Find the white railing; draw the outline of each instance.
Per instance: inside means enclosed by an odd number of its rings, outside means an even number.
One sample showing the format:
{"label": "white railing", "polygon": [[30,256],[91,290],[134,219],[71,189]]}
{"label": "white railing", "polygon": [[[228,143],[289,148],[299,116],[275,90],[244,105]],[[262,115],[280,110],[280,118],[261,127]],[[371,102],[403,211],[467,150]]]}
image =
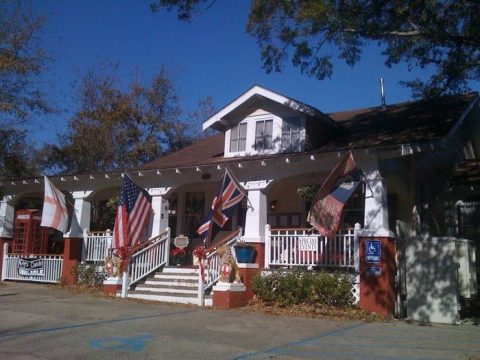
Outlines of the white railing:
{"label": "white railing", "polygon": [[59,283],[62,274],[63,256],[59,255],[38,255],[8,254],[8,244],[4,243],[4,249],[3,262],[2,267],[1,280],[14,280],[38,282],[55,283]]}
{"label": "white railing", "polygon": [[111,247],[112,241],[112,234],[111,230],[107,230],[104,232],[88,232],[85,228],[84,233],[84,261],[103,262],[105,258],[109,255],[109,251]]}
{"label": "white railing", "polygon": [[[217,251],[218,247],[217,245],[217,249],[212,252],[208,254],[204,260],[204,278],[203,280],[201,264],[199,264],[198,292],[198,305],[203,307],[204,301],[205,291],[212,287],[217,283],[221,275],[220,272],[221,270],[220,257]],[[224,239],[219,242],[220,246],[226,245],[231,247],[232,254],[235,254],[233,246],[237,241],[241,239],[241,228],[229,235]]]}
{"label": "white railing", "polygon": [[143,245],[141,249],[133,254],[130,259],[129,266],[129,279],[128,287],[129,287],[147,276],[162,266],[168,264],[169,259],[170,237],[170,228],[167,228],[165,232],[149,240]]}
{"label": "white railing", "polygon": [[350,268],[358,270],[358,238],[357,234],[360,229],[360,225],[356,224],[354,229],[350,229],[343,231],[339,231],[334,239],[329,239],[307,229],[271,229],[269,225],[266,226],[265,263],[266,268],[272,266],[293,267],[297,266],[316,267],[327,267]]}

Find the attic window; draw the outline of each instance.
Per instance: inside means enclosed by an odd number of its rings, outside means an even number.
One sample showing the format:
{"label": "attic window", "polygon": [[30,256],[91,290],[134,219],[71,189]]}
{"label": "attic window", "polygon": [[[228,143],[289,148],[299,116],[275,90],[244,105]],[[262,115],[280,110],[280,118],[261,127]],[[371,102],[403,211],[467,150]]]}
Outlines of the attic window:
{"label": "attic window", "polygon": [[261,120],[256,122],[255,139],[255,150],[265,150],[273,148],[272,138],[273,126],[273,120]]}
{"label": "attic window", "polygon": [[282,149],[295,149],[299,148],[301,136],[301,130],[302,132],[301,124],[302,122],[300,117],[291,117],[283,119],[282,126]]}
{"label": "attic window", "polygon": [[246,149],[246,136],[247,124],[245,123],[240,123],[231,129],[230,138],[230,152],[238,152],[245,151]]}
{"label": "attic window", "polygon": [[469,141],[466,145],[463,150],[464,159],[467,160],[474,160],[476,159],[476,155],[474,150],[473,145],[471,141]]}

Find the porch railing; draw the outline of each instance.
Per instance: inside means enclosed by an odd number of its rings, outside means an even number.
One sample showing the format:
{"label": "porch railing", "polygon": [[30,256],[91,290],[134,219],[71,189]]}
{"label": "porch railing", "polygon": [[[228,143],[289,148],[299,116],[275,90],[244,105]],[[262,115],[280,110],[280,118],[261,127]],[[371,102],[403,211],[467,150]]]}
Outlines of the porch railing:
{"label": "porch railing", "polygon": [[8,244],[4,243],[4,248],[1,280],[14,280],[38,282],[51,283],[59,283],[61,278],[63,263],[63,256],[59,255],[43,255],[36,254],[32,255],[14,254],[8,254]]}
{"label": "porch railing", "polygon": [[360,229],[360,225],[356,224],[354,229],[339,231],[334,239],[330,239],[315,232],[305,229],[271,229],[269,225],[266,226],[265,265],[268,268],[273,266],[292,267],[300,266],[307,267],[328,267],[349,268],[358,270],[358,232]]}
{"label": "porch railing", "polygon": [[111,247],[112,241],[112,230],[107,230],[103,232],[90,232],[85,229],[84,232],[84,261],[100,262],[99,261],[103,262],[105,258],[109,255],[109,251]]}
{"label": "porch railing", "polygon": [[131,256],[129,264],[129,279],[128,287],[129,287],[136,283],[161,267],[168,264],[169,259],[170,237],[170,228],[168,228],[163,233],[149,240],[147,243],[143,244],[141,248]]}
{"label": "porch railing", "polygon": [[199,264],[198,293],[198,305],[203,307],[204,303],[205,292],[216,284],[221,276],[220,272],[221,270],[220,257],[218,253],[218,247],[226,245],[231,246],[232,254],[235,254],[233,249],[233,245],[241,238],[241,229],[233,232],[219,242],[216,249],[212,252],[208,254],[204,260],[204,270],[203,268],[204,278],[202,275],[202,264]]}

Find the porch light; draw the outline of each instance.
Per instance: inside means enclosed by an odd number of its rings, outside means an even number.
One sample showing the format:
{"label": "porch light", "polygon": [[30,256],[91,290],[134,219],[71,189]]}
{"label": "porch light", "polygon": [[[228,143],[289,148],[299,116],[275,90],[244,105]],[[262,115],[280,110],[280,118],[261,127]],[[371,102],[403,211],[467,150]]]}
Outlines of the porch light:
{"label": "porch light", "polygon": [[271,202],[270,200],[269,207],[271,211],[275,211],[277,206],[277,202],[276,200],[272,200]]}
{"label": "porch light", "polygon": [[158,175],[162,175],[161,171],[159,170],[157,170],[156,173]]}

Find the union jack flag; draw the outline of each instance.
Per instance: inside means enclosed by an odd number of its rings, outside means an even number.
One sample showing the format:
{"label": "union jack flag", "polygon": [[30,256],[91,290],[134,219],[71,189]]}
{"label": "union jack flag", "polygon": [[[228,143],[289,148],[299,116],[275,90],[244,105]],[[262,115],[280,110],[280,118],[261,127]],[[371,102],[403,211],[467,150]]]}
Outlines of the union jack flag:
{"label": "union jack flag", "polygon": [[129,249],[138,244],[142,239],[145,227],[152,211],[151,202],[151,198],[147,191],[138,186],[125,174],[122,180],[123,184],[117,209],[114,228],[113,241],[115,249]]}
{"label": "union jack flag", "polygon": [[204,236],[204,240],[205,246],[210,245],[212,230],[213,226],[215,225],[221,228],[225,225],[232,214],[236,205],[239,204],[246,195],[245,191],[226,167],[219,190],[213,200],[211,208],[206,218],[206,221],[198,228],[197,233]]}

